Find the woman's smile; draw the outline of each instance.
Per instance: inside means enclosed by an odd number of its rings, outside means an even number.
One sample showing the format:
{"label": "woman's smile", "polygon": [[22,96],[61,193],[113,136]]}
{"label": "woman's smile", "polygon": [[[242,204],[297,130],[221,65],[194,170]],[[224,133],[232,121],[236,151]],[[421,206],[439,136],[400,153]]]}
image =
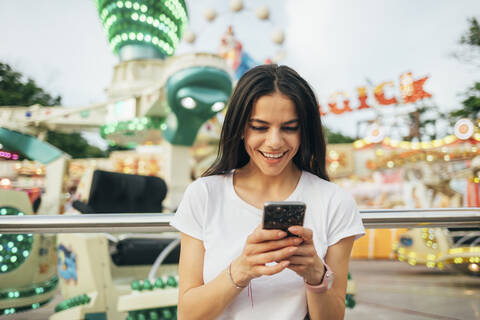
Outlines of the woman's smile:
{"label": "woman's smile", "polygon": [[265,162],[270,166],[279,164],[285,157],[286,159],[285,155],[289,152],[288,151],[282,152],[267,152],[259,151],[259,152],[262,156],[263,157]]}

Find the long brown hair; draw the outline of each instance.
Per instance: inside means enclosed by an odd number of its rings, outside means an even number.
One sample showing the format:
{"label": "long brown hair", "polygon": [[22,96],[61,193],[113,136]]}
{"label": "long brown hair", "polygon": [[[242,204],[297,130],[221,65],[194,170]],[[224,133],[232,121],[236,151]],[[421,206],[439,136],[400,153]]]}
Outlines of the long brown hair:
{"label": "long brown hair", "polygon": [[240,168],[246,165],[250,158],[246,151],[241,137],[249,118],[254,104],[260,97],[279,92],[291,99],[295,106],[299,120],[301,141],[299,149],[293,159],[294,164],[301,170],[305,170],[325,180],[329,180],[325,167],[326,157],[326,143],[320,118],[316,96],[308,83],[294,70],[286,66],[279,66],[275,64],[257,66],[245,73],[240,79],[231,97],[222,128],[217,157],[215,161],[201,176],[207,176],[227,173],[234,169]]}

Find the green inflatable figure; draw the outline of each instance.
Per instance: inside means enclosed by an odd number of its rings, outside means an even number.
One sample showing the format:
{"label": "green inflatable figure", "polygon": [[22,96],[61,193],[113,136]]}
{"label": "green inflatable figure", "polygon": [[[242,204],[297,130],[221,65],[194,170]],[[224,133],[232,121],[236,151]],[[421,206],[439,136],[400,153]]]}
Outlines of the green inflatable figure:
{"label": "green inflatable figure", "polygon": [[164,138],[174,145],[192,146],[194,142],[199,129],[204,123],[210,119],[217,113],[224,109],[232,92],[232,81],[228,73],[223,70],[207,66],[193,67],[179,71],[169,78],[166,85],[167,99],[169,105],[172,112],[167,116],[166,127],[163,133]]}

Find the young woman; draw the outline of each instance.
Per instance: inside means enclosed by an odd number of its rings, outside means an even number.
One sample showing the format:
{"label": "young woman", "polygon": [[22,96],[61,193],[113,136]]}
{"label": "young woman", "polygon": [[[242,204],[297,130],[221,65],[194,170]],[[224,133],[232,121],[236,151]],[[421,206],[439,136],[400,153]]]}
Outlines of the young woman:
{"label": "young woman", "polygon": [[[223,126],[217,160],[202,177],[189,186],[171,224],[182,232],[179,274],[180,279],[178,309],[179,319],[305,319],[343,319],[344,313],[349,259],[354,239],[365,233],[354,199],[329,181],[325,167],[326,147],[316,98],[308,83],[293,70],[285,66],[263,65],[249,70],[239,81],[231,98]],[[260,226],[264,201],[286,201],[306,202],[305,226],[293,226],[288,230],[299,237],[287,237],[286,233],[279,230],[265,230]]]}

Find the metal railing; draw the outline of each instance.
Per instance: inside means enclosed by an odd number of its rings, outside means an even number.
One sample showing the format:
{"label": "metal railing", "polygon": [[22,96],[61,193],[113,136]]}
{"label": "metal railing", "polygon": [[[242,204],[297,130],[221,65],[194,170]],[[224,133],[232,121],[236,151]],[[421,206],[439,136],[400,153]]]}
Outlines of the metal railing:
{"label": "metal railing", "polygon": [[[176,231],[169,223],[174,214],[142,214],[101,214],[67,215],[50,215],[4,216],[0,216],[0,233],[101,233],[105,232],[112,233],[157,232]],[[370,229],[385,228],[425,228],[446,227],[467,228],[480,227],[480,208],[451,208],[447,209],[393,209],[361,210],[360,213],[365,227]]]}

